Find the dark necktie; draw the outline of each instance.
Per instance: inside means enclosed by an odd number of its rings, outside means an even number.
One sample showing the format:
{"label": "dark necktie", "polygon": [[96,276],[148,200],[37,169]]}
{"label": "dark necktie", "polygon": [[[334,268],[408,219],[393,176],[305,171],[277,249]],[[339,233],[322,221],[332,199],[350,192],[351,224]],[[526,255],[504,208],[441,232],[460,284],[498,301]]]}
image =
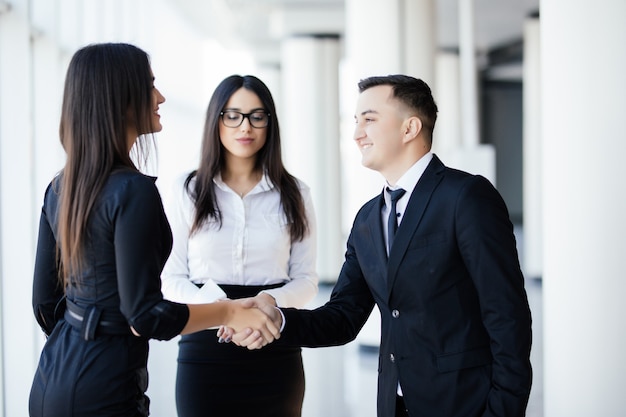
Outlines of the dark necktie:
{"label": "dark necktie", "polygon": [[391,207],[389,212],[388,223],[388,247],[390,252],[395,234],[397,230],[398,226],[396,208],[398,200],[404,195],[405,191],[404,189],[400,189],[392,190],[387,187],[387,191],[390,195],[391,199]]}

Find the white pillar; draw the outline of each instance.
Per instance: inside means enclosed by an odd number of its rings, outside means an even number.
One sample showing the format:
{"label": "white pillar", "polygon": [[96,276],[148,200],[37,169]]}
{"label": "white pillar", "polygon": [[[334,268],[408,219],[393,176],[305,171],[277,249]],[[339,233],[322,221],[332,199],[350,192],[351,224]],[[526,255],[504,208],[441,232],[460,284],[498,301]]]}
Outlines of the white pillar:
{"label": "white pillar", "polygon": [[543,241],[542,236],[542,149],[541,126],[541,80],[540,57],[540,22],[538,18],[528,18],[524,25],[523,95],[523,232],[523,267],[526,278],[532,278],[541,277],[542,271]]}
{"label": "white pillar", "polygon": [[439,111],[433,138],[433,152],[441,156],[446,162],[446,155],[457,150],[462,146],[461,137],[460,90],[459,57],[458,52],[447,51],[442,51],[437,54],[436,69],[436,82],[433,88],[433,94]]}
{"label": "white pillar", "polygon": [[[262,63],[257,66],[256,73],[255,75],[263,81],[268,86],[274,100],[278,115],[282,115],[284,106],[282,102],[283,93],[282,90],[282,75],[279,63]],[[282,116],[280,119],[282,123]]]}
{"label": "white pillar", "polygon": [[338,84],[339,42],[337,37],[327,37],[301,36],[288,38],[283,41],[281,54],[283,82],[282,93],[283,107],[280,114],[281,134],[285,162],[290,172],[304,181],[310,186],[316,211],[318,244],[318,272],[321,280],[335,280],[342,264],[344,243],[341,231],[341,195],[339,151],[339,111]]}
{"label": "white pillar", "polygon": [[412,0],[403,2],[404,10],[402,11],[403,19],[404,33],[399,34],[402,38],[404,47],[403,49],[404,73],[421,79],[427,83],[432,88],[435,82],[435,72],[437,37],[436,30],[436,8],[434,0]]}
{"label": "white pillar", "polygon": [[360,154],[353,140],[354,126],[354,112],[358,95],[357,82],[366,77],[403,73],[403,49],[404,39],[400,14],[401,8],[398,0],[345,0],[345,51],[344,79],[342,83],[342,127],[342,163],[343,183],[352,185],[345,187],[346,212],[350,213],[347,224],[351,226],[354,216],[361,205],[382,190],[383,180],[379,173],[362,166]]}
{"label": "white pillar", "polygon": [[30,40],[31,31],[28,1],[11,1],[11,8],[0,15],[0,127],[0,341],[2,381],[2,410],[6,416],[23,416],[27,407],[30,389],[39,353],[39,343],[43,338],[34,321],[31,304],[34,249],[36,239],[35,218],[40,210],[42,194],[36,196],[33,153],[32,84],[32,50]]}
{"label": "white pillar", "polygon": [[[474,39],[474,2],[470,0],[458,0],[459,24],[459,70],[458,96],[460,104],[460,125],[458,130],[451,129],[447,126],[443,126],[444,134],[443,147],[437,147],[434,151],[441,150],[446,165],[472,173],[482,175],[496,185],[496,157],[493,145],[480,143],[479,133],[477,83],[476,50]],[[450,55],[444,62],[440,54],[439,61],[440,70],[442,64],[446,64],[449,77],[454,78],[454,57]],[[438,121],[433,138],[435,144],[437,140],[439,130],[444,123],[449,123],[444,118],[456,116],[452,115],[442,114],[443,122]],[[447,94],[443,96],[444,100],[454,100],[453,84],[444,89]],[[444,107],[440,109],[440,114],[444,111],[455,111],[454,105],[451,101],[443,101]],[[459,136],[460,146],[454,148],[455,140],[449,136],[454,133]],[[443,90],[446,80],[441,80],[437,85],[439,89]]]}
{"label": "white pillar", "polygon": [[359,79],[376,75],[385,75],[402,72],[402,56],[403,52],[399,46],[403,44],[403,39],[400,21],[400,6],[397,0],[345,0],[346,14],[346,55],[352,71],[354,89]]}
{"label": "white pillar", "polygon": [[477,89],[477,71],[475,55],[476,53],[474,27],[474,0],[458,0],[459,30],[460,75],[461,79],[461,93],[462,139],[465,148],[472,148],[479,144],[478,110]]}
{"label": "white pillar", "polygon": [[[336,280],[342,264],[345,244],[341,224],[342,200],[341,194],[339,138],[339,41],[337,37],[298,36],[284,39],[281,48],[281,108],[277,110],[280,118],[283,158],[289,171],[310,186],[316,213],[318,248],[318,271],[321,281],[332,282]],[[319,354],[312,349],[310,354],[303,357],[305,368],[312,381],[321,380],[324,373],[323,367],[328,365]],[[320,390],[314,388],[307,396],[302,407],[305,411],[322,413],[330,410],[328,398],[322,398],[317,394]],[[340,390],[332,394],[337,400],[332,404],[342,404],[344,392]]]}
{"label": "white pillar", "polygon": [[345,78],[342,82],[342,127],[342,164],[344,175],[344,183],[351,184],[346,189],[347,211],[350,215],[350,225],[353,216],[361,205],[382,190],[383,180],[380,174],[361,166],[360,155],[352,140],[354,109],[358,95],[357,84],[360,79],[367,77],[403,73],[423,79],[433,88],[435,80],[436,40],[436,8],[433,0],[345,0],[346,17],[345,30],[346,43]]}
{"label": "white pillar", "polygon": [[541,2],[542,137],[543,141],[544,272],[543,276],[544,322],[544,406],[546,417],[624,416],[626,405],[624,378],[626,371],[626,333],[624,322],[626,315],[626,258],[624,254],[626,230],[626,198],[624,192],[626,142],[624,138],[624,112],[626,108],[626,52],[624,45],[626,38],[626,3],[622,0],[598,0],[594,2],[573,2],[569,0],[547,0]]}
{"label": "white pillar", "polygon": [[[536,17],[528,17],[524,23],[523,80],[523,155],[522,159],[523,193],[523,232],[522,247],[520,251],[523,272],[526,278],[541,278],[543,271],[542,259],[543,255],[542,206],[542,172],[541,101],[540,32],[540,20]],[[532,385],[529,403],[532,407],[534,403],[543,408],[543,380],[540,372],[536,372]],[[543,349],[540,343],[534,343],[531,352],[531,362],[537,369],[542,369]],[[541,325],[541,319],[536,319],[533,328],[536,340],[542,340],[540,333],[543,329]],[[535,313],[543,314],[541,306],[531,306],[531,310]],[[529,415],[534,411],[529,408]]]}

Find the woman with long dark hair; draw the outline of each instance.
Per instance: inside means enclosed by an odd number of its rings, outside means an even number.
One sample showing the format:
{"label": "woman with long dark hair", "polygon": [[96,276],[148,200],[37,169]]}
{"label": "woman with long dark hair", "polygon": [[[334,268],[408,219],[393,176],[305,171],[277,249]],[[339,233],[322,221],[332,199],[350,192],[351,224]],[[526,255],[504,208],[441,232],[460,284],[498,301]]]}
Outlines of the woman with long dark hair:
{"label": "woman with long dark hair", "polygon": [[[303,183],[288,173],[282,162],[279,126],[273,99],[268,87],[256,77],[232,75],[218,85],[208,104],[199,168],[180,178],[171,194],[172,202],[165,205],[174,235],[173,251],[162,273],[163,291],[167,298],[181,302],[192,302],[205,293],[214,295],[220,292],[230,299],[247,299],[255,305],[302,307],[317,294],[315,221],[310,189]],[[215,329],[181,337],[179,348],[176,398],[179,417],[202,416],[256,416],[289,417],[300,416],[304,392],[304,373],[300,348],[279,347],[273,344],[261,350],[249,351],[230,343],[221,343]],[[208,285],[218,291],[207,290]]]}
{"label": "woman with long dark hair", "polygon": [[31,416],[148,416],[149,401],[145,394],[148,382],[147,373],[148,339],[167,340],[181,333],[188,333],[219,325],[258,328],[269,343],[279,334],[276,328],[259,310],[246,308],[232,301],[201,305],[187,305],[164,300],[160,288],[160,272],[171,250],[172,236],[154,179],[140,173],[129,155],[132,148],[145,158],[145,141],[162,128],[158,111],[165,99],[154,86],[154,79],[147,54],[137,47],[126,44],[96,44],[82,48],[74,54],[67,71],[60,123],[60,139],[67,156],[64,168],[46,189],[40,221],[33,285],[33,306],[37,321],[48,336],[31,388],[29,411]]}

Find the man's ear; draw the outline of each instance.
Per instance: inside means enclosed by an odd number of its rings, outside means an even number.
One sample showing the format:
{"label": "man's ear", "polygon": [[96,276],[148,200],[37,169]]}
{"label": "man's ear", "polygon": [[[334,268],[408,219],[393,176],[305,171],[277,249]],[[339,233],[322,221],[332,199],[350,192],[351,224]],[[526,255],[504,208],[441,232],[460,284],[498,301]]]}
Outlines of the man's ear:
{"label": "man's ear", "polygon": [[416,116],[412,116],[405,121],[404,132],[404,142],[408,142],[418,137],[421,131],[423,126],[421,120]]}

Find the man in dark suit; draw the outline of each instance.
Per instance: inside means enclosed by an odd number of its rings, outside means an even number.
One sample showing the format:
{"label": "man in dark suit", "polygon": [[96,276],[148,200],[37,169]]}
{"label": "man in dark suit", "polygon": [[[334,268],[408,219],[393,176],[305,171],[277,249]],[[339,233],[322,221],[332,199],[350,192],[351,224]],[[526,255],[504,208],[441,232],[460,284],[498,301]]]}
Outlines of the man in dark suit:
{"label": "man in dark suit", "polygon": [[[356,337],[376,303],[380,311],[382,325],[379,363],[378,416],[470,417],[477,416],[524,416],[533,375],[529,359],[531,343],[531,318],[512,227],[504,201],[489,181],[483,177],[448,168],[430,151],[437,110],[429,87],[421,80],[402,75],[366,78],[360,82],[354,139],[362,153],[362,164],[381,173],[388,182],[382,194],[367,202],[357,214],[348,240],[344,263],[329,302],[313,311],[283,308],[284,328],[279,343],[316,347],[345,344]],[[254,337],[235,336],[236,343],[247,345],[254,342]]]}

